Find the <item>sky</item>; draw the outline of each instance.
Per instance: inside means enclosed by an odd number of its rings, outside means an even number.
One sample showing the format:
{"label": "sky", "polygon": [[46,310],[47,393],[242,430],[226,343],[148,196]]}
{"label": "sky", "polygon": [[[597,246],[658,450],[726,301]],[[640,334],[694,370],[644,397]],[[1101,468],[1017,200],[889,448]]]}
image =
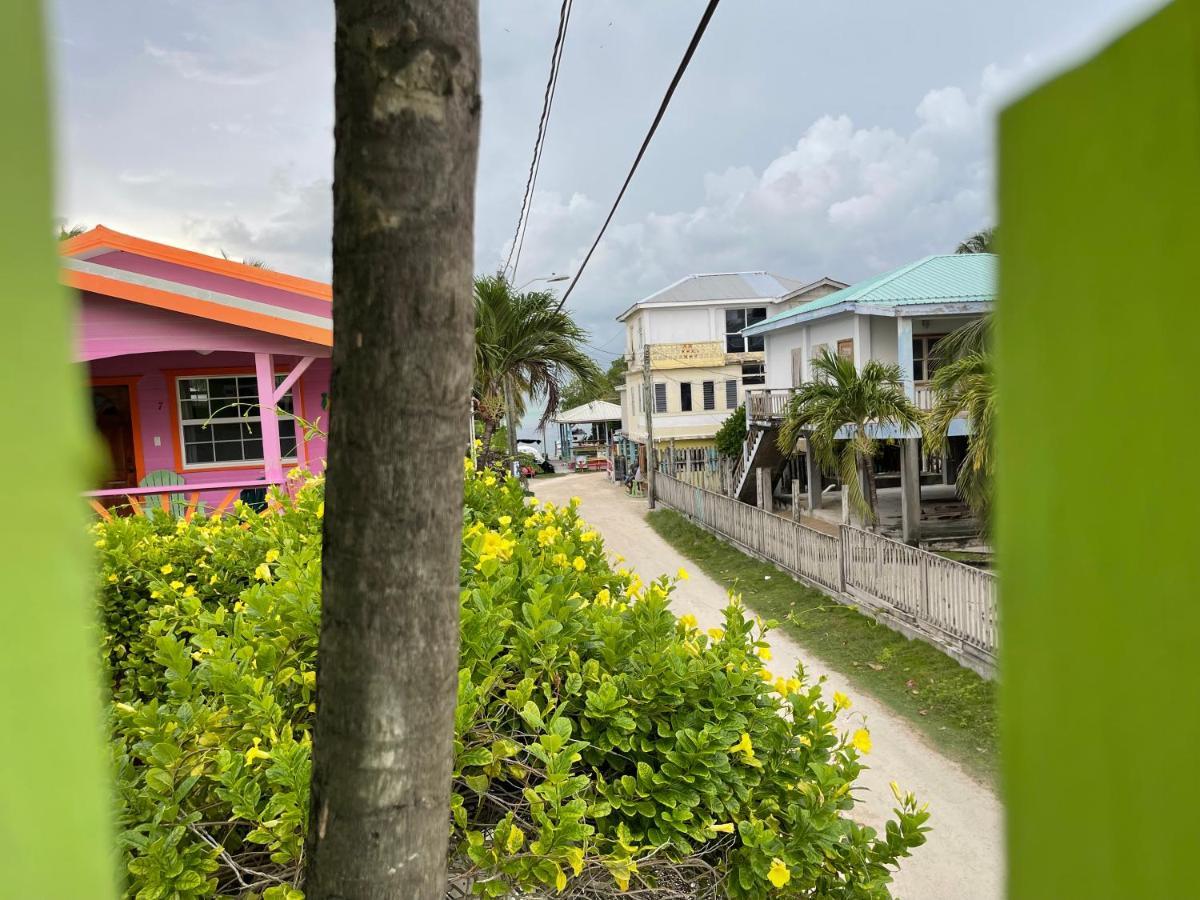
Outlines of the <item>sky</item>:
{"label": "sky", "polygon": [[[726,0],[718,9],[612,225],[571,297],[569,307],[592,334],[593,353],[604,365],[622,350],[622,328],[613,317],[636,300],[692,272],[765,270],[807,281],[826,275],[850,283],[931,253],[948,252],[966,235],[993,222],[994,115],[1007,101],[1092,51],[1158,6],[1162,0],[1012,0],[988,3],[927,0]],[[333,70],[333,3],[310,0],[51,0],[49,25],[58,103],[58,215],[70,224],[101,225],[196,250],[262,260],[273,269],[326,280],[330,273]],[[575,272],[603,220],[703,9],[705,0],[581,0],[574,7],[517,281]],[[483,107],[474,256],[478,273],[502,266],[519,212],[557,24],[556,0],[481,0]]]}

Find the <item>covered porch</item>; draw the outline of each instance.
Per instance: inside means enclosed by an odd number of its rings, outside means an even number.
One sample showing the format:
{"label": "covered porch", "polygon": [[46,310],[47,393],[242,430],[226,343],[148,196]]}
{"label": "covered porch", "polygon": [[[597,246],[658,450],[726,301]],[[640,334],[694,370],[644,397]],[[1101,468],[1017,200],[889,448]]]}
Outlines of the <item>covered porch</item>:
{"label": "covered porch", "polygon": [[323,471],[328,427],[331,329],[329,286],[96,229],[64,244],[63,281],[78,291],[77,359],[85,366],[96,430],[103,447],[105,471],[85,497],[99,515],[159,509],[189,518],[198,510],[219,514],[239,498],[260,505],[271,487],[286,485],[289,470]]}

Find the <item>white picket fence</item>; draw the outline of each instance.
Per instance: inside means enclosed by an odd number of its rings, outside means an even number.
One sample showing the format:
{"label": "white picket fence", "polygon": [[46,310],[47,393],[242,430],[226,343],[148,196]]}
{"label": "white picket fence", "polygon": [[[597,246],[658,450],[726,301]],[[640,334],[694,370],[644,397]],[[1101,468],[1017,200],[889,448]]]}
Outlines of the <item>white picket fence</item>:
{"label": "white picket fence", "polygon": [[818,586],[839,601],[866,609],[877,618],[904,633],[926,640],[986,677],[994,677],[998,644],[996,578],[992,574],[858,528],[842,525],[838,537],[818,531],[792,520],[660,473],[656,480],[656,499],[738,547]]}

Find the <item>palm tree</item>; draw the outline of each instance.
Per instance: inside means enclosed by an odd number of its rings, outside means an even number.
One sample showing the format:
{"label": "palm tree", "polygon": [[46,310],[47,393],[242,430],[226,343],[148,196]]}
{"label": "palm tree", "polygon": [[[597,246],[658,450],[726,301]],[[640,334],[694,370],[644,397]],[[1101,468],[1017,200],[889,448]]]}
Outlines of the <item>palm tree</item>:
{"label": "palm tree", "polygon": [[955,253],[959,254],[994,253],[997,230],[995,226],[991,226],[982,229],[971,235],[957,246]]}
{"label": "palm tree", "polygon": [[[562,390],[568,379],[590,381],[602,378],[602,373],[585,351],[586,331],[576,323],[569,312],[558,309],[555,296],[548,291],[516,292],[503,274],[476,277],[475,284],[476,343],[474,396],[477,416],[484,422],[482,465],[489,465],[494,457],[490,442],[506,410],[511,414],[513,423],[524,413],[526,398],[545,397],[546,405],[539,424],[543,424],[558,410]],[[514,431],[510,436],[510,445],[516,440]]]}
{"label": "palm tree", "polygon": [[59,226],[58,237],[58,241],[66,241],[86,232],[89,228],[85,225],[78,224],[73,226],[69,226],[64,222],[60,222]]}
{"label": "palm tree", "polygon": [[991,317],[983,317],[966,325],[939,341],[937,350],[940,363],[933,376],[934,408],[927,417],[924,433],[927,446],[935,453],[947,448],[949,428],[955,418],[966,416],[970,426],[968,448],[957,478],[958,491],[982,522],[986,524],[990,511],[994,468],[993,436],[995,389],[990,349]]}
{"label": "palm tree", "polygon": [[[868,425],[895,425],[906,431],[920,426],[923,415],[906,394],[899,365],[870,360],[858,372],[852,360],[839,356],[827,348],[812,362],[815,378],[801,386],[789,402],[780,431],[779,446],[784,453],[791,453],[801,436],[807,435],[808,447],[823,468],[837,470],[851,505],[868,525],[876,522],[873,460],[879,440],[869,434]],[[844,431],[848,438],[838,437]]]}

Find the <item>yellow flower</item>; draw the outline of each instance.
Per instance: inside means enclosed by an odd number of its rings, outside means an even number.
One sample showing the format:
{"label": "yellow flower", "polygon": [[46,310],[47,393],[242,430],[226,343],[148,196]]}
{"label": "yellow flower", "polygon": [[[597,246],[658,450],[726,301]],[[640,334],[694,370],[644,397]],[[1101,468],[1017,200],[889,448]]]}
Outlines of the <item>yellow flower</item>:
{"label": "yellow flower", "polygon": [[697,626],[697,621],[694,615],[690,614],[685,614],[679,618],[679,622],[687,628],[692,629]]}
{"label": "yellow flower", "polygon": [[109,583],[114,583],[118,580],[116,574],[110,574],[107,579]]}
{"label": "yellow flower", "polygon": [[97,548],[102,548],[106,546],[106,541],[103,537],[94,542],[96,543],[93,545]]}
{"label": "yellow flower", "polygon": [[580,539],[582,543],[589,543],[595,540],[598,536],[595,531],[586,531],[580,534]]}
{"label": "yellow flower", "polygon": [[515,545],[515,541],[504,537],[495,531],[487,531],[484,536],[480,551],[480,560],[493,557],[505,560],[510,559],[512,550]]}
{"label": "yellow flower", "polygon": [[611,596],[609,591],[606,587],[595,594],[595,601],[598,605],[607,606],[610,602]]}
{"label": "yellow flower", "polygon": [[689,580],[690,576],[688,572],[684,568],[680,567],[677,572],[677,579],[681,581]]}
{"label": "yellow flower", "polygon": [[854,732],[852,739],[853,746],[863,754],[871,753],[872,745],[869,731],[865,729],[859,729]]}
{"label": "yellow flower", "polygon": [[729,752],[733,753],[740,752],[753,757],[754,750],[751,739],[748,733],[742,733],[740,740],[736,744],[729,748]]}
{"label": "yellow flower", "polygon": [[191,597],[195,595],[195,589],[193,585],[188,585],[184,591],[184,597]]}
{"label": "yellow flower", "polygon": [[578,496],[572,496],[570,499],[570,506],[575,507],[579,506],[582,501]]}
{"label": "yellow flower", "polygon": [[262,741],[258,736],[253,739],[253,746],[246,751],[245,758],[246,765],[252,763],[255,759],[266,758],[270,758],[271,754],[267,751],[261,750],[259,746]]}
{"label": "yellow flower", "polygon": [[710,826],[712,831],[720,833],[732,834],[735,829],[734,823],[723,823],[721,824],[714,824]]}
{"label": "yellow flower", "polygon": [[764,661],[770,661],[772,658],[772,654],[769,648],[765,646],[757,649],[756,652],[759,658]]}
{"label": "yellow flower", "polygon": [[531,497],[528,501],[531,507],[537,507],[540,503],[539,499],[535,497]]}
{"label": "yellow flower", "polygon": [[834,702],[834,707],[835,711],[851,709],[852,704],[851,699],[846,695],[840,692],[835,691],[833,696]]}
{"label": "yellow flower", "polygon": [[768,683],[771,683],[775,677],[769,670],[764,667],[759,669],[759,675],[762,680]]}
{"label": "yellow flower", "polygon": [[586,569],[587,565],[586,561],[581,556],[576,556],[572,562],[572,565],[577,572],[582,572]]}
{"label": "yellow flower", "polygon": [[162,599],[162,593],[157,590],[153,590],[151,593],[151,599]]}
{"label": "yellow flower", "polygon": [[788,678],[786,685],[788,694],[795,693],[799,691],[802,685],[799,679],[793,678]]}
{"label": "yellow flower", "polygon": [[559,552],[559,553],[554,554],[551,561],[555,565],[565,567],[568,565],[568,559],[564,553]]}
{"label": "yellow flower", "polygon": [[724,629],[717,627],[707,629],[707,633],[710,638],[715,641],[723,640],[725,633]]}
{"label": "yellow flower", "polygon": [[173,565],[168,563],[161,567],[160,572],[165,575],[170,574],[174,571]]}
{"label": "yellow flower", "polygon": [[512,521],[512,517],[508,515],[504,515],[498,518],[498,524],[503,527],[506,527],[510,525]]}
{"label": "yellow flower", "polygon": [[484,475],[482,482],[487,486],[494,486],[496,483],[496,478],[494,474],[489,472]]}
{"label": "yellow flower", "polygon": [[277,549],[272,548],[268,550],[265,556],[265,560],[268,564],[279,559],[280,554]]}
{"label": "yellow flower", "polygon": [[184,583],[178,580],[174,580],[170,583],[170,587],[177,590],[183,587]]}
{"label": "yellow flower", "polygon": [[325,509],[325,505],[324,501],[321,501],[318,506],[316,514],[317,518],[321,519],[323,517]]}
{"label": "yellow flower", "polygon": [[771,867],[768,873],[768,878],[774,887],[781,889],[789,883],[791,878],[790,871],[787,865],[780,858],[773,858]]}
{"label": "yellow flower", "polygon": [[271,569],[265,562],[257,566],[254,572],[254,577],[259,580],[266,581],[270,581],[272,577]]}

